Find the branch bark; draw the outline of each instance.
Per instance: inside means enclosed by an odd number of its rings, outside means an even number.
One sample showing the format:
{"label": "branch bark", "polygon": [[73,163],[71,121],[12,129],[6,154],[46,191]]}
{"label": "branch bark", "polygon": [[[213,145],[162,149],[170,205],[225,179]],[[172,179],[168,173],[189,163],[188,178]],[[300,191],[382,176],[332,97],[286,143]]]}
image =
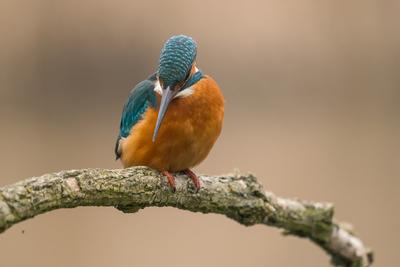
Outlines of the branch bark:
{"label": "branch bark", "polygon": [[333,204],[312,202],[277,197],[271,192],[265,191],[252,174],[231,174],[219,176],[200,176],[202,187],[197,193],[190,180],[182,175],[177,175],[177,190],[174,194],[168,186],[164,177],[157,172],[145,167],[133,167],[135,168],[113,170],[97,169],[90,169],[63,171],[32,178],[8,186],[0,187],[0,233],[17,223],[48,211],[63,208],[72,208],[80,206],[112,206],[126,213],[136,212],[140,209],[153,206],[161,207],[168,206],[195,212],[222,214],[246,226],[261,224],[282,228],[286,234],[307,238],[319,246],[332,256],[332,265],[339,266],[363,267],[371,265],[373,260],[372,253],[347,227],[333,220]]}

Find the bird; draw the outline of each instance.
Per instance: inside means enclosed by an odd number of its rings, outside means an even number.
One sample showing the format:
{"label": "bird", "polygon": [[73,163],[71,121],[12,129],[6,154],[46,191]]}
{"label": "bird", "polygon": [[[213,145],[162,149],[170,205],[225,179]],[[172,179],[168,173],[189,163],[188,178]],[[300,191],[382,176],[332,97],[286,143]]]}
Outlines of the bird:
{"label": "bird", "polygon": [[170,187],[175,191],[176,185],[174,173],[183,172],[191,179],[197,191],[201,188],[199,177],[190,169],[201,163],[207,156],[221,133],[224,116],[224,98],[218,85],[212,77],[204,74],[197,66],[196,62],[197,54],[197,44],[192,37],[184,35],[177,35],[169,38],[162,47],[157,70],[146,79],[137,84],[131,91],[122,111],[119,133],[115,145],[116,160],[120,159],[124,168],[135,166],[147,166],[160,172],[165,176]]}

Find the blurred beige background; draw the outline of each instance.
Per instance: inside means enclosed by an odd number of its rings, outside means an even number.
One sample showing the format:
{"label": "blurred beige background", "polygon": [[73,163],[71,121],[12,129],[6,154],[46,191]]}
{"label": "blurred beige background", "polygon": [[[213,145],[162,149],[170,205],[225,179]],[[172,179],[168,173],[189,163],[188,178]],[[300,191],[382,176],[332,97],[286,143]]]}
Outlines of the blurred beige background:
{"label": "blurred beige background", "polygon": [[[398,266],[400,183],[400,34],[399,1],[277,1],[107,1],[1,0],[0,5],[0,161],[1,166],[0,185],[6,185],[28,177],[63,169],[92,167],[119,168],[120,164],[114,161],[113,148],[123,104],[131,88],[155,70],[163,42],[172,35],[182,33],[193,36],[199,44],[198,59],[199,66],[218,81],[226,98],[226,117],[223,133],[207,160],[197,168],[198,172],[214,174],[228,172],[236,168],[255,173],[266,187],[280,195],[336,203],[336,218],[354,223],[357,232],[367,244],[375,249],[377,260],[375,266]],[[96,266],[328,266],[328,256],[308,241],[292,237],[282,237],[277,229],[260,226],[246,228],[221,216],[196,214],[169,208],[146,209],[132,215],[125,215],[112,208],[79,208],[71,210],[58,210],[19,224],[0,236],[0,252],[1,266]]]}

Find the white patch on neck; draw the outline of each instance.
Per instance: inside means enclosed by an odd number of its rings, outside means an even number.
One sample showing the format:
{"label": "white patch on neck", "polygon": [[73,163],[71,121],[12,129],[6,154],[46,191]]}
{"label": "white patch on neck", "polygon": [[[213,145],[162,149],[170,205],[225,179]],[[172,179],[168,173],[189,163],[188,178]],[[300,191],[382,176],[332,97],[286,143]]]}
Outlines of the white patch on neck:
{"label": "white patch on neck", "polygon": [[177,97],[183,98],[187,97],[193,94],[194,93],[194,89],[193,86],[189,86],[191,87],[185,88],[185,89],[180,91],[179,93],[174,96],[174,98],[179,98]]}
{"label": "white patch on neck", "polygon": [[159,81],[158,78],[155,84],[154,91],[160,95],[162,95],[162,89]]}
{"label": "white patch on neck", "polygon": [[[191,86],[189,87],[184,89],[174,96],[174,98],[184,98],[189,96],[193,94],[194,92],[194,90],[193,86]],[[155,84],[154,91],[160,95],[162,96],[162,93],[163,91],[159,81],[158,79]],[[194,74],[198,72],[199,70],[195,65],[195,70]]]}

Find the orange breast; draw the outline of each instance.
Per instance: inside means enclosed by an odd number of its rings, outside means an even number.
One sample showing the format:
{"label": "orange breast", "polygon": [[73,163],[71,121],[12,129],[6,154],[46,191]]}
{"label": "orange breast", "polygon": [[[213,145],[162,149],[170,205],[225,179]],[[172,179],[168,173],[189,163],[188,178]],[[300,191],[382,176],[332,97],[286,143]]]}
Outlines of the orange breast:
{"label": "orange breast", "polygon": [[158,113],[155,109],[149,108],[144,115],[144,118],[133,127],[129,136],[122,142],[122,160],[124,167],[143,165],[162,171],[166,170],[173,172],[180,171],[195,166],[205,159],[218,137],[221,131],[223,121],[224,109],[224,102],[223,97],[219,88],[215,81],[207,75],[196,84],[192,95],[182,98],[177,98],[172,101],[169,106],[159,131],[156,141],[152,143],[152,137]]}

